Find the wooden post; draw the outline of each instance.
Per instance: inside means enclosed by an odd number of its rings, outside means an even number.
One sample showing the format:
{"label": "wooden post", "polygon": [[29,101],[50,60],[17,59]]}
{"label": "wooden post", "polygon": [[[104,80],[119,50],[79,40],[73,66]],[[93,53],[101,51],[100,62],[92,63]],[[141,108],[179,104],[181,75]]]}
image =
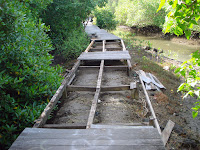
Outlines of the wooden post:
{"label": "wooden post", "polygon": [[131,98],[138,100],[139,99],[139,95],[138,84],[137,82],[131,82],[130,85],[131,94]]}

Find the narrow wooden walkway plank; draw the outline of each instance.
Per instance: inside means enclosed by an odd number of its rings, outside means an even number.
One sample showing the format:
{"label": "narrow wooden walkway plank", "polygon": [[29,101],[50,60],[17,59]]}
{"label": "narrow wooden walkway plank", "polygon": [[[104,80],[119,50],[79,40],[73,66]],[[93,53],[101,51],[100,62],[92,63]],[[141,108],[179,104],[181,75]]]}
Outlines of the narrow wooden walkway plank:
{"label": "narrow wooden walkway plank", "polygon": [[166,149],[162,146],[158,146],[144,145],[138,145],[120,146],[116,145],[110,146],[93,146],[89,145],[79,146],[61,146],[43,145],[42,147],[37,145],[23,145],[23,149],[19,144],[19,146],[17,145],[13,147],[8,150],[14,150],[18,149],[23,150],[21,149],[26,150],[30,149],[35,150],[164,150]]}
{"label": "narrow wooden walkway plank", "polygon": [[55,106],[60,98],[62,97],[63,93],[65,90],[67,85],[71,80],[71,79],[74,75],[78,68],[80,64],[80,60],[78,60],[73,67],[70,72],[64,80],[61,85],[58,89],[54,95],[51,99],[50,101],[40,116],[39,119],[35,120],[35,123],[33,127],[35,128],[42,127],[46,122],[48,118],[48,117]]}
{"label": "narrow wooden walkway plank", "polygon": [[[96,87],[92,86],[85,86],[81,85],[83,86],[77,85],[71,85],[67,86],[67,91],[87,91],[94,92],[96,91]],[[101,92],[116,91],[121,91],[130,90],[130,85],[120,85],[118,86],[101,86]]]}
{"label": "narrow wooden walkway plank", "polygon": [[149,107],[154,120],[153,119],[156,128],[157,128],[159,134],[161,135],[161,130],[158,122],[156,116],[152,105],[147,92],[143,81],[141,77],[141,75],[139,75],[140,83],[141,81],[142,86],[146,99],[146,101]]}
{"label": "narrow wooden walkway plank", "polygon": [[129,55],[128,51],[108,51],[104,52],[94,52],[82,53],[78,58],[78,60],[121,60],[125,59],[123,60],[131,59],[130,55]]}
{"label": "narrow wooden walkway plank", "polygon": [[96,90],[92,104],[88,119],[87,126],[86,128],[90,128],[90,127],[93,122],[94,117],[97,105],[97,102],[100,94],[101,88],[100,90],[101,86],[103,73],[104,65],[104,60],[101,60],[100,70],[99,73],[97,83]]}
{"label": "narrow wooden walkway plank", "polygon": [[95,41],[96,40],[92,40],[92,41],[89,45],[85,51],[87,53],[91,48]]}
{"label": "narrow wooden walkway plank", "polygon": [[48,128],[61,129],[86,129],[86,124],[46,124],[42,127],[44,128]]}
{"label": "narrow wooden walkway plank", "polygon": [[169,138],[173,128],[175,124],[175,123],[170,120],[169,120],[161,135],[162,140],[165,146]]}

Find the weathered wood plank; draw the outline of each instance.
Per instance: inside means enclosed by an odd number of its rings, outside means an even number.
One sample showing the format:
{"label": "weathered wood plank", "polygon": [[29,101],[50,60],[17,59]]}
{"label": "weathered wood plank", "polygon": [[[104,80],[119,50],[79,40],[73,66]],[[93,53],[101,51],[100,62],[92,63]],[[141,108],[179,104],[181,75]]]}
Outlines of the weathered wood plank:
{"label": "weathered wood plank", "polygon": [[161,140],[162,139],[132,139],[118,140],[114,140],[108,137],[104,140],[100,140],[102,139],[98,137],[95,139],[88,140],[80,139],[29,139],[25,138],[24,140],[18,141],[15,142],[15,145],[47,145],[64,146],[71,146],[75,145],[80,146],[82,145],[83,146],[88,144],[92,146],[103,146],[120,145],[150,145],[155,146],[157,145],[162,146],[163,144]]}
{"label": "weathered wood plank", "polygon": [[[130,85],[121,85],[117,86],[101,86],[101,90],[102,92],[111,91],[121,91],[130,90]],[[67,91],[87,91],[94,92],[96,91],[96,87],[92,86],[80,86],[74,85],[71,85],[67,86]]]}
{"label": "weathered wood plank", "polygon": [[160,127],[155,114],[153,107],[150,100],[147,92],[143,81],[141,77],[141,75],[139,75],[140,83],[141,81],[142,86],[146,99],[146,101],[150,109],[152,115],[154,119],[153,121],[154,121],[155,126],[157,129],[159,134],[161,135],[161,132]]}
{"label": "weathered wood plank", "polygon": [[35,123],[33,127],[35,128],[42,127],[46,122],[48,118],[48,117],[62,95],[67,85],[70,81],[71,79],[74,75],[78,68],[80,64],[80,60],[78,60],[73,67],[70,72],[64,80],[61,85],[56,92],[53,97],[52,97],[50,101],[40,116],[39,119],[35,120]]}
{"label": "weathered wood plank", "polygon": [[134,136],[141,136],[141,138],[152,138],[150,137],[156,138],[160,138],[160,136],[158,133],[156,128],[143,128],[137,129],[139,128],[133,129],[101,129],[103,130],[95,129],[86,130],[78,129],[67,130],[65,129],[55,129],[37,128],[25,128],[23,132],[19,135],[22,136],[27,136],[27,138],[32,138],[33,136],[31,135],[35,135],[42,136],[46,134],[53,134],[57,135],[61,134],[69,136],[77,136],[81,135],[90,136],[94,135],[96,136],[107,135],[112,136],[120,134],[120,133],[124,135],[122,136],[126,136],[126,135],[134,138]]}
{"label": "weathered wood plank", "polygon": [[46,124],[42,126],[44,127],[42,128],[47,128],[62,129],[86,129],[86,124]]}
{"label": "weathered wood plank", "polygon": [[104,65],[104,60],[101,60],[100,70],[99,73],[97,83],[95,95],[93,100],[91,108],[88,119],[87,126],[86,128],[90,128],[90,126],[93,122],[94,117],[97,105],[97,103],[100,93],[101,89],[99,88],[101,88],[102,80]]}
{"label": "weathered wood plank", "polygon": [[86,49],[85,52],[87,53],[91,48],[95,41],[96,40],[92,40],[92,41]]}
{"label": "weathered wood plank", "polygon": [[169,120],[161,135],[162,140],[165,146],[169,138],[173,128],[175,124],[175,123],[170,120]]}
{"label": "weathered wood plank", "polygon": [[108,146],[92,146],[88,145],[80,146],[55,146],[51,145],[45,146],[47,145],[40,147],[42,146],[34,145],[24,145],[18,146],[19,145],[12,147],[8,150],[26,150],[30,149],[37,150],[68,150],[164,150],[166,149],[162,146],[158,146],[142,145],[138,145],[120,146],[116,145]]}
{"label": "weathered wood plank", "polygon": [[129,55],[128,51],[107,51],[105,52],[94,52],[82,53],[78,58],[78,60],[116,60],[127,59],[131,59],[130,55]]}

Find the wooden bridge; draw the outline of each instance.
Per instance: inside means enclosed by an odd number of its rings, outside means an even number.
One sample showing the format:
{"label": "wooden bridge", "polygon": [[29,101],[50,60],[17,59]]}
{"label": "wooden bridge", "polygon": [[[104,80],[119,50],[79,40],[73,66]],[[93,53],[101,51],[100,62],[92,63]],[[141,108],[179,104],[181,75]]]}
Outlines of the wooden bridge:
{"label": "wooden bridge", "polygon": [[[79,56],[77,61],[56,92],[44,110],[40,117],[36,120],[33,128],[26,128],[20,135],[10,148],[10,150],[15,150],[22,149],[27,150],[29,149],[34,150],[38,149],[59,150],[133,150],[131,149],[140,150],[160,150],[165,149],[161,136],[161,131],[152,106],[144,87],[144,84],[141,78],[138,78],[142,87],[151,115],[146,121],[129,124],[95,124],[94,119],[99,97],[102,92],[107,92],[112,91],[116,92],[127,91],[131,91],[131,98],[137,100],[139,95],[138,88],[138,81],[133,81],[128,84],[116,85],[105,85],[102,83],[103,77],[107,70],[113,69],[114,74],[116,69],[126,71],[128,78],[132,78],[132,67],[130,61],[131,57],[124,44],[123,40],[93,25],[89,25],[85,28],[87,33],[91,38],[91,42],[85,51]],[[93,92],[94,96],[92,102],[87,121],[82,124],[69,123],[63,124],[47,124],[48,117],[57,103],[62,97],[67,98],[68,93],[74,91],[84,91]],[[97,80],[95,85],[74,85],[73,83],[78,71],[82,70],[86,72],[88,68],[99,69]],[[123,62],[123,65],[110,64],[106,63],[111,60]]]}

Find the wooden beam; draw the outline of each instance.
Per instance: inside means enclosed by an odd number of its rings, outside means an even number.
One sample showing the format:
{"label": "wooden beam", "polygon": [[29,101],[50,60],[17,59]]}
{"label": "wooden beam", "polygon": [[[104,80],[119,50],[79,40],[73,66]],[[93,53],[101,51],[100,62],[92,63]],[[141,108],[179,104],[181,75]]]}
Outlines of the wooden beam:
{"label": "wooden beam", "polygon": [[90,128],[90,127],[93,122],[94,117],[97,105],[97,103],[100,93],[101,89],[100,89],[101,87],[102,79],[104,64],[104,60],[101,61],[100,69],[97,82],[96,90],[94,98],[92,104],[90,112],[88,119],[87,126],[86,128]]}
{"label": "wooden beam", "polygon": [[[130,90],[130,85],[122,85],[118,86],[101,86],[101,90],[102,92],[115,91],[121,91]],[[92,86],[80,86],[74,85],[71,85],[67,86],[67,91],[87,91],[94,92],[96,91],[96,87]]]}
{"label": "wooden beam", "polygon": [[77,61],[73,67],[70,72],[64,80],[61,85],[53,96],[40,116],[39,119],[35,120],[35,123],[33,127],[35,128],[42,127],[46,122],[48,118],[48,117],[57,103],[60,98],[61,98],[63,93],[66,88],[67,84],[70,82],[78,68],[79,64],[80,66],[80,61]]}
{"label": "wooden beam", "polygon": [[147,92],[143,81],[140,75],[139,74],[139,78],[142,85],[143,89],[146,99],[146,101],[149,107],[154,120],[153,119],[156,128],[157,128],[159,134],[161,135],[161,130],[158,122],[153,108],[150,100]]}
{"label": "wooden beam", "polygon": [[[120,65],[122,66],[104,66],[105,69],[119,69],[122,70],[120,69],[124,70],[127,69],[127,66],[126,66]],[[87,68],[100,68],[100,66],[79,66],[79,70],[83,70]]]}
{"label": "wooden beam", "polygon": [[[132,68],[131,61],[129,60],[127,60],[128,70],[127,74],[128,72],[128,76],[130,76]],[[121,44],[123,48],[123,51],[126,51],[126,48],[123,40],[121,38]]]}
{"label": "wooden beam", "polygon": [[86,129],[86,124],[46,124],[42,127],[44,128],[48,128],[61,129]]}
{"label": "wooden beam", "polygon": [[175,123],[170,120],[169,120],[161,135],[162,140],[164,144],[164,146],[165,146],[169,138],[173,128],[175,124]]}
{"label": "wooden beam", "polygon": [[[102,79],[103,74],[104,66],[105,61],[103,60],[101,60],[100,68],[97,82],[96,90],[92,104],[88,119],[87,125],[86,129],[87,127],[87,129],[91,127],[91,125],[93,122],[94,116],[96,111],[97,103],[100,93],[101,89]],[[101,51],[105,52],[106,51],[105,46],[105,40],[103,40],[103,50]]]}
{"label": "wooden beam", "polygon": [[87,53],[90,49],[94,43],[95,41],[96,40],[92,40],[92,41],[89,45],[85,51]]}

